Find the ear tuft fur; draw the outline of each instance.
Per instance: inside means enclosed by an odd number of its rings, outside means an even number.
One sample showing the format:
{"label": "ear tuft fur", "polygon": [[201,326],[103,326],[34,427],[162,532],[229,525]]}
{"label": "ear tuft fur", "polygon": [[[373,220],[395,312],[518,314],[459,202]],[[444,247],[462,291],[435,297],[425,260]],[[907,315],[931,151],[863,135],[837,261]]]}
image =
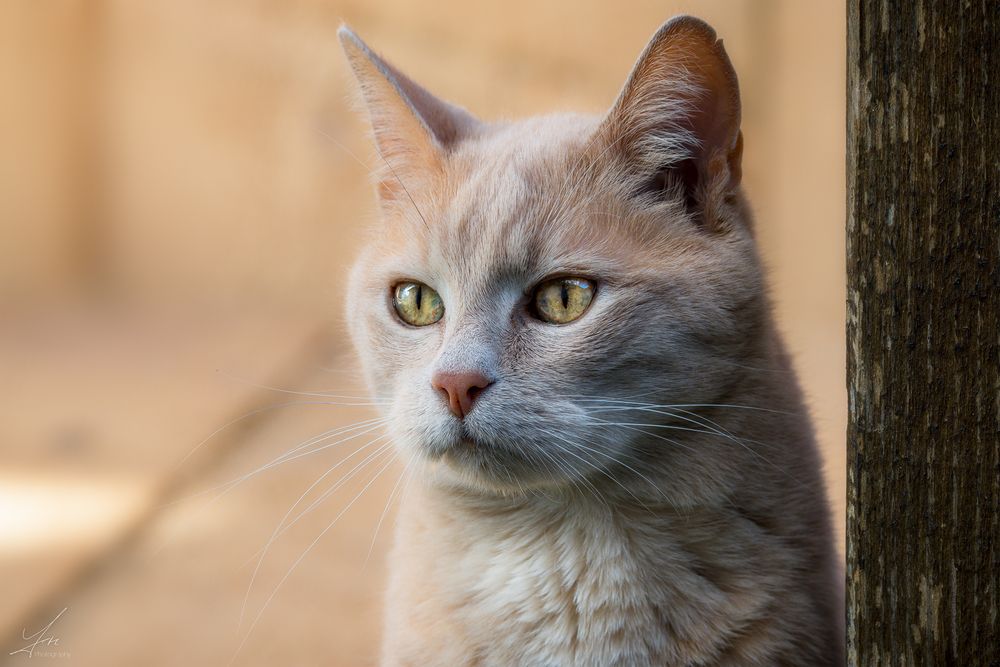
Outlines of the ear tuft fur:
{"label": "ear tuft fur", "polygon": [[426,173],[437,168],[441,159],[458,141],[474,132],[479,123],[471,114],[434,96],[378,55],[344,23],[338,30],[338,37],[361,91],[370,119],[376,145],[390,172],[379,174],[379,190],[383,198],[394,198],[401,186],[399,175]]}
{"label": "ear tuft fur", "polygon": [[640,56],[618,98],[601,127],[606,150],[624,161],[627,170],[640,184],[637,190],[647,195],[657,183],[679,185],[686,190],[686,199],[693,201],[720,183],[725,190],[738,187],[741,177],[742,138],[740,131],[740,104],[737,77],[721,41],[707,23],[694,17],[682,16],[668,21],[657,31]]}

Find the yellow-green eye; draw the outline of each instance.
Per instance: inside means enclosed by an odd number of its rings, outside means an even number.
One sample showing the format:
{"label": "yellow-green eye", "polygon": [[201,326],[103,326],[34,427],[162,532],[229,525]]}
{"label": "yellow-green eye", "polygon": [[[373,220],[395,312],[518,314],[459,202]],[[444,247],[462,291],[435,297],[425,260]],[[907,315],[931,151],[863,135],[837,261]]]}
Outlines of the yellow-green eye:
{"label": "yellow-green eye", "polygon": [[571,322],[582,316],[589,306],[595,293],[594,285],[591,281],[580,278],[560,278],[544,282],[536,288],[534,296],[534,308],[540,319],[553,324],[563,324]]}
{"label": "yellow-green eye", "polygon": [[416,282],[401,282],[394,287],[393,304],[398,315],[405,322],[414,326],[424,326],[432,324],[440,320],[444,313],[444,304],[436,291],[426,285]]}

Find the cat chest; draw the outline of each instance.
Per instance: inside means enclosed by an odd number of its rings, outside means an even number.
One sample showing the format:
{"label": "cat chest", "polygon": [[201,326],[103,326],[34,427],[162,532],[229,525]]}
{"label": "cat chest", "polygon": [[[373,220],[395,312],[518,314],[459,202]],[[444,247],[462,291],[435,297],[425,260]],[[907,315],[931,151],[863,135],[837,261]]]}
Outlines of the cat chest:
{"label": "cat chest", "polygon": [[713,664],[771,612],[782,565],[776,548],[748,550],[750,527],[719,514],[688,514],[676,520],[664,515],[641,514],[646,523],[605,512],[481,512],[472,517],[449,506],[443,512],[417,512],[412,504],[403,512],[393,565],[394,575],[389,594],[390,616],[388,645],[410,659],[396,664],[574,665]]}
{"label": "cat chest", "polygon": [[686,661],[718,641],[720,627],[710,615],[725,603],[717,589],[682,566],[670,565],[670,560],[680,564],[680,554],[669,554],[669,544],[658,547],[664,558],[655,562],[635,557],[643,550],[614,534],[551,531],[531,538],[515,533],[465,543],[462,550],[450,552],[435,569],[434,604],[425,599],[422,608],[449,619],[452,637],[463,637],[465,655],[476,654],[484,657],[484,664],[633,664]]}

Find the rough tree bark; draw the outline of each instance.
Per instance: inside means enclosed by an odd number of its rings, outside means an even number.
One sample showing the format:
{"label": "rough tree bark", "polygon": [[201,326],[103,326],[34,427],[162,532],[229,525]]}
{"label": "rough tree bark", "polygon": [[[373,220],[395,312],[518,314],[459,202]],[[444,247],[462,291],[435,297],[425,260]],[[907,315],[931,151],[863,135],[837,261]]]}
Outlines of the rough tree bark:
{"label": "rough tree bark", "polygon": [[1000,665],[1000,455],[1000,120],[1000,2],[993,0],[930,1],[848,0],[848,382],[850,421],[848,435],[848,652],[851,665]]}

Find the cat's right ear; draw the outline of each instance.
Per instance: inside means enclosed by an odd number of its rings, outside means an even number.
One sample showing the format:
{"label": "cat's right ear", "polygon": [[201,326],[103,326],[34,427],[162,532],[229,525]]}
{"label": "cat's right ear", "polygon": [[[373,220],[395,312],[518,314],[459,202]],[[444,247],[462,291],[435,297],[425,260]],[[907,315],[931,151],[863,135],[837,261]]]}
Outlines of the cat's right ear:
{"label": "cat's right ear", "polygon": [[729,192],[740,184],[741,176],[742,136],[740,130],[740,100],[736,75],[721,41],[709,25],[695,17],[681,16],[666,22],[653,37],[639,58],[620,95],[601,127],[605,154],[618,156],[626,164],[628,172],[639,180],[638,192],[653,196],[667,184],[682,184],[690,207],[700,209],[709,204],[709,192]]}
{"label": "cat's right ear", "polygon": [[474,132],[478,122],[472,115],[460,108],[439,99],[373,52],[348,26],[342,25],[338,31],[338,36],[361,91],[369,116],[377,149],[384,163],[377,173],[379,194],[385,200],[397,200],[408,196],[405,184],[440,169],[443,158],[458,141]]}

